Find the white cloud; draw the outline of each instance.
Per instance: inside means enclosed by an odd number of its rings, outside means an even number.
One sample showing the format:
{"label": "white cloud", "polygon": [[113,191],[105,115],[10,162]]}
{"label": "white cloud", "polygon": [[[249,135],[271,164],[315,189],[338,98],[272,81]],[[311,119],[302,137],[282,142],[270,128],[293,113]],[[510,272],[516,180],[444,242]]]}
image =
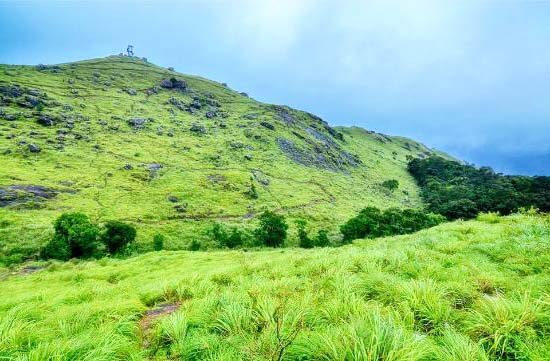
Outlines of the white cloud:
{"label": "white cloud", "polygon": [[300,33],[301,22],[306,18],[308,11],[315,4],[310,0],[295,1],[291,0],[266,0],[262,1],[246,0],[240,0],[218,7],[220,19],[220,28],[224,32],[223,37],[227,45],[242,53],[247,61],[253,62],[274,61],[285,58],[295,45]]}

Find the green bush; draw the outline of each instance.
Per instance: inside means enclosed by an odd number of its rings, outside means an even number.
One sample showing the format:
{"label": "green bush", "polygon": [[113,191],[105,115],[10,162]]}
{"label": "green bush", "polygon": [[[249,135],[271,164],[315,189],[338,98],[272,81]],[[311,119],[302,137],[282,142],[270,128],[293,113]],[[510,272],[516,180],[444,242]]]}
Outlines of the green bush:
{"label": "green bush", "polygon": [[165,236],[162,234],[158,233],[154,235],[153,240],[153,247],[154,251],[159,251],[164,249]]}
{"label": "green bush", "polygon": [[188,246],[188,250],[192,251],[196,251],[200,250],[202,245],[201,244],[200,242],[194,239],[194,240],[191,241]]}
{"label": "green bush", "polygon": [[259,216],[260,224],[254,233],[258,241],[262,244],[269,247],[281,247],[286,239],[288,226],[286,223],[284,216],[275,214],[274,212],[266,211]]}
{"label": "green bush", "polygon": [[210,230],[209,233],[214,242],[220,247],[222,248],[226,247],[228,241],[229,235],[228,237],[227,231],[223,225],[219,223],[215,223]]}
{"label": "green bush", "polygon": [[379,209],[374,207],[367,207],[360,211],[359,215],[350,219],[344,224],[340,226],[340,231],[343,236],[343,242],[348,243],[355,239],[361,238],[371,234],[378,234],[380,226],[381,217],[381,213]]}
{"label": "green bush", "polygon": [[313,248],[314,246],[314,241],[309,237],[305,228],[306,226],[306,221],[304,220],[297,220],[296,223],[298,231],[299,247],[304,248]]}
{"label": "green bush", "polygon": [[212,238],[218,247],[223,248],[235,248],[241,246],[244,242],[244,237],[241,231],[234,227],[230,232],[222,225],[217,223],[212,226],[210,233]]}
{"label": "green bush", "polygon": [[62,260],[67,260],[71,258],[84,258],[98,256],[102,253],[101,245],[98,241],[99,230],[97,226],[91,223],[89,219],[85,214],[79,213],[64,213],[55,221],[54,226],[55,233],[51,240],[41,251],[41,257],[46,259],[51,258]]}
{"label": "green bush", "polygon": [[118,253],[135,240],[136,234],[136,229],[131,225],[118,221],[108,221],[104,226],[104,231],[101,238],[102,242],[106,245],[107,249],[110,254],[114,254]]}
{"label": "green bush", "polygon": [[371,238],[383,236],[412,233],[422,229],[431,227],[443,222],[445,219],[443,216],[425,212],[421,210],[389,208],[382,212],[378,208],[372,207],[367,207],[361,211],[358,215],[350,219],[344,224],[340,226],[340,230],[343,236],[343,242],[348,243],[355,239],[362,238]]}
{"label": "green bush", "polygon": [[317,235],[314,241],[315,246],[318,247],[325,247],[329,246],[330,242],[328,237],[328,233],[326,230],[320,229],[322,230],[319,230]]}
{"label": "green bush", "polygon": [[229,248],[235,248],[241,246],[243,243],[243,236],[241,232],[236,228],[233,228],[229,236],[228,237],[226,245]]}
{"label": "green bush", "polygon": [[394,179],[390,179],[383,182],[381,185],[391,191],[393,191],[399,187],[399,183],[398,181]]}

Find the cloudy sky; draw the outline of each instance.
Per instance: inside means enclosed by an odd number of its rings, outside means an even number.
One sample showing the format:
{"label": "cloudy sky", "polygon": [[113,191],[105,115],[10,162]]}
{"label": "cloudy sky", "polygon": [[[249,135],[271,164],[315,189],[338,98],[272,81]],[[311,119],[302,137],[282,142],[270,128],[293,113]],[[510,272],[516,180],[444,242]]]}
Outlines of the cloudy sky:
{"label": "cloudy sky", "polygon": [[112,1],[0,1],[0,63],[20,64],[59,63],[120,53],[130,43],[134,45],[136,54],[162,66],[174,66],[176,70],[221,81],[262,101],[286,105],[316,113],[333,125],[356,125],[383,133],[408,136],[478,165],[488,165],[501,172],[519,174],[550,174],[550,1],[494,0],[339,1],[307,0],[155,1],[146,2]]}

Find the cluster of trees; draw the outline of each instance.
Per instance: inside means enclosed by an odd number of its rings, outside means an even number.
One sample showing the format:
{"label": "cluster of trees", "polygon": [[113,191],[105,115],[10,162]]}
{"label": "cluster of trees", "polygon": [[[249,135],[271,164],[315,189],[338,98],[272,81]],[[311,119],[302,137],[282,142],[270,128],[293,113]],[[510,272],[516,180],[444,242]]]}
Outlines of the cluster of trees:
{"label": "cluster of trees", "polygon": [[343,236],[343,243],[348,243],[355,239],[364,238],[371,238],[402,234],[412,233],[422,229],[432,227],[446,221],[443,216],[414,209],[406,209],[390,208],[383,211],[375,207],[367,207],[360,211],[358,215],[350,219],[339,228]]}
{"label": "cluster of trees", "polygon": [[[259,217],[259,224],[251,233],[237,228],[229,228],[218,223],[214,224],[210,232],[211,237],[218,247],[225,248],[237,248],[243,246],[256,246],[279,247],[283,246],[288,236],[288,225],[284,216],[275,213],[271,211],[264,211]],[[329,246],[328,232],[320,229],[315,237],[310,238],[306,230],[306,221],[296,221],[297,227],[299,246],[305,248]]]}
{"label": "cluster of trees", "polygon": [[52,259],[67,260],[73,258],[84,258],[99,257],[107,254],[114,255],[123,252],[130,244],[134,242],[136,235],[136,229],[132,226],[122,222],[116,221],[107,221],[102,228],[91,222],[89,218],[85,214],[79,213],[63,213],[54,223],[54,235],[47,245],[41,251],[41,257],[47,259],[54,258]]}
{"label": "cluster of trees", "polygon": [[550,211],[550,177],[540,176],[533,177],[521,176],[507,176],[496,173],[489,167],[477,168],[471,165],[463,164],[436,156],[432,156],[424,159],[412,159],[408,165],[408,169],[421,188],[421,196],[427,204],[427,210],[444,215],[449,219],[467,219],[475,217],[479,212],[498,212],[504,215],[516,211],[520,208],[534,207],[546,212]]}

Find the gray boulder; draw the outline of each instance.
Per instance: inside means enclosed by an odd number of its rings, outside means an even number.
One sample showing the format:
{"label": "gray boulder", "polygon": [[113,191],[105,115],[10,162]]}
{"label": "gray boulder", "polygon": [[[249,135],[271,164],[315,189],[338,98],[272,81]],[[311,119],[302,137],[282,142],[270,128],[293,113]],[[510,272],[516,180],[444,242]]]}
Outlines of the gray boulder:
{"label": "gray boulder", "polygon": [[28,144],[28,150],[32,153],[37,153],[41,152],[41,148],[37,145],[30,143],[32,144]]}
{"label": "gray boulder", "polygon": [[53,126],[55,123],[54,117],[53,117],[49,115],[43,115],[38,118],[38,123],[44,126]]}
{"label": "gray boulder", "polygon": [[193,123],[191,127],[190,126],[190,131],[195,133],[198,134],[206,134],[207,130],[206,130],[205,126],[202,125],[197,123]]}
{"label": "gray boulder", "polygon": [[145,126],[147,122],[147,119],[143,118],[130,118],[127,123],[135,129],[137,130],[139,129],[143,129]]}

